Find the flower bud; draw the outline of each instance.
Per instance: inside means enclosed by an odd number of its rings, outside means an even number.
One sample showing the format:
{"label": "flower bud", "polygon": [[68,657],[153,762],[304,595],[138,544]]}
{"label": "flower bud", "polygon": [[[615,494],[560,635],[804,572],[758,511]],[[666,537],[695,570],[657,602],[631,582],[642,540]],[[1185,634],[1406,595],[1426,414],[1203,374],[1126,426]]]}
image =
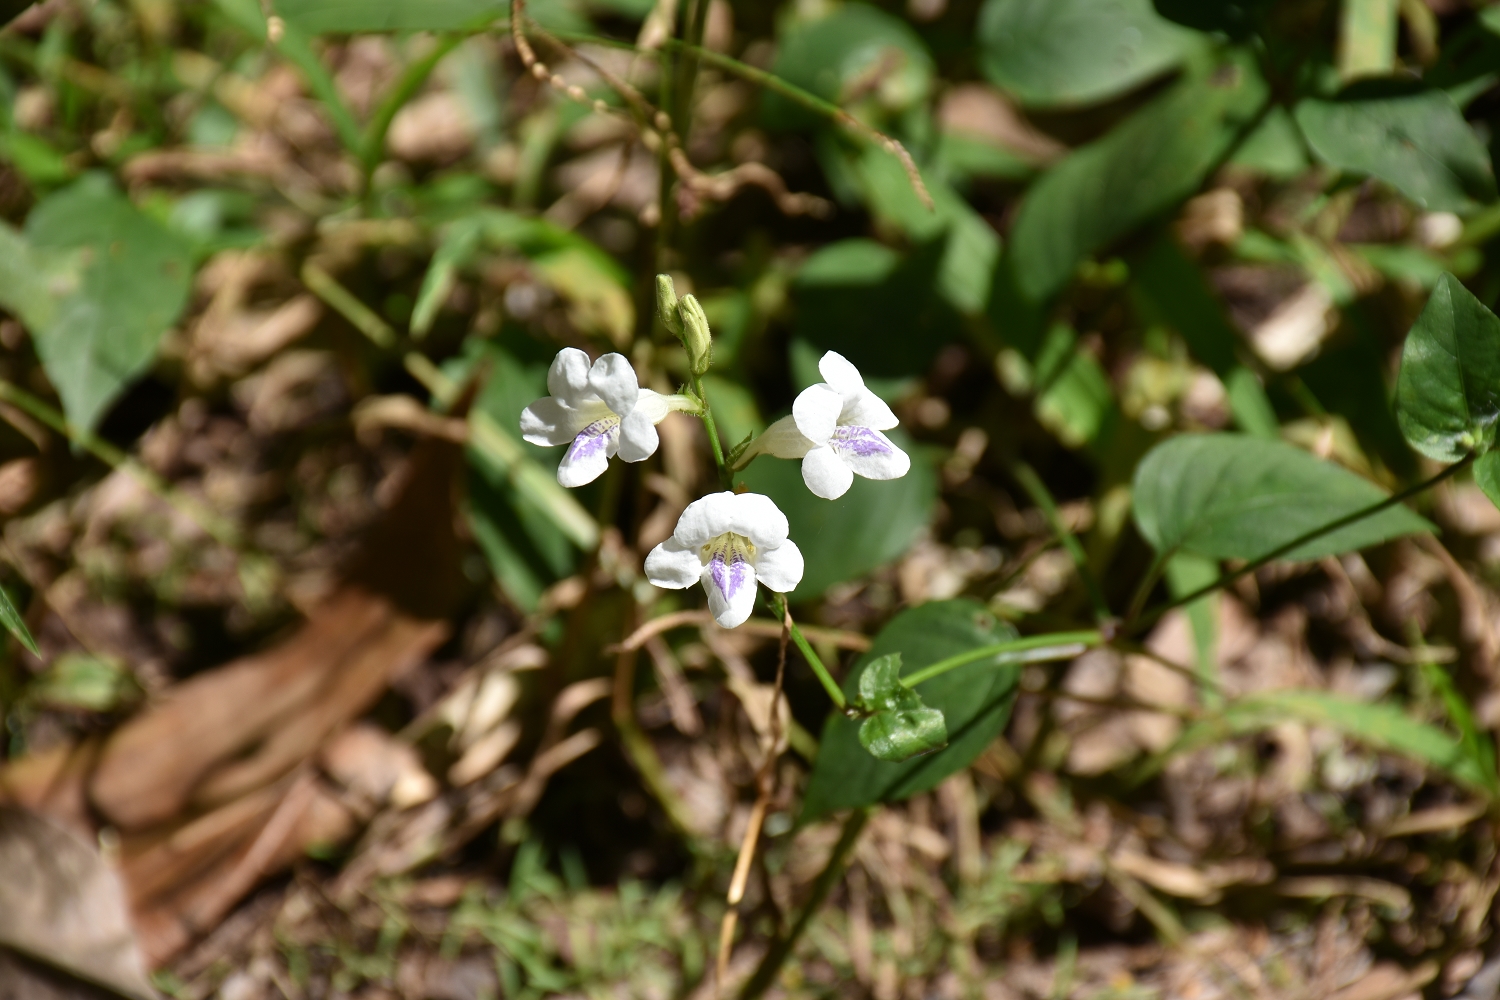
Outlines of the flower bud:
{"label": "flower bud", "polygon": [[676,295],[673,279],[668,274],[659,274],[656,279],[656,304],[657,314],[664,327],[680,338],[683,336],[683,327],[678,312],[679,301]]}
{"label": "flower bud", "polygon": [[708,322],[705,313],[695,296],[689,294],[680,299],[679,310],[682,327],[682,339],[687,351],[693,374],[701,376],[708,371],[712,363],[712,341]]}

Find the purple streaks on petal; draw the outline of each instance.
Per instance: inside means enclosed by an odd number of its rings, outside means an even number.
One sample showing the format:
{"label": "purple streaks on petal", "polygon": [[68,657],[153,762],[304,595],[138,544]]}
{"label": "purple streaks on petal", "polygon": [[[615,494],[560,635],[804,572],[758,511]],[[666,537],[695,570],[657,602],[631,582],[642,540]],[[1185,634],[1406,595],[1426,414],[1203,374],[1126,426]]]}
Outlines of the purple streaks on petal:
{"label": "purple streaks on petal", "polygon": [[892,448],[882,435],[868,427],[852,425],[841,425],[835,429],[831,443],[835,450],[849,453],[861,457],[891,454]]}
{"label": "purple streaks on petal", "polygon": [[728,551],[716,551],[710,560],[709,567],[711,577],[716,587],[728,601],[748,582],[754,582],[750,567],[736,547],[729,547]]}
{"label": "purple streaks on petal", "polygon": [[595,456],[605,449],[612,438],[618,436],[620,421],[618,416],[610,416],[590,423],[576,436],[566,456],[571,461]]}

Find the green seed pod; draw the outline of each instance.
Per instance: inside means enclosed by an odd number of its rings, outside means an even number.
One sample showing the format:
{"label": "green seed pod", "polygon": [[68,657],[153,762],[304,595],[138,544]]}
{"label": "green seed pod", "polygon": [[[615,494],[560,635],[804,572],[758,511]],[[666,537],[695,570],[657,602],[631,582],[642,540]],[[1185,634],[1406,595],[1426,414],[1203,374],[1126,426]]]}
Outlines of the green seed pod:
{"label": "green seed pod", "polygon": [[693,374],[701,376],[708,371],[712,363],[712,341],[708,322],[705,313],[695,296],[688,294],[680,300],[679,306],[682,328],[682,339],[687,350]]}
{"label": "green seed pod", "polygon": [[680,339],[683,335],[683,326],[678,313],[679,301],[676,295],[673,279],[668,274],[658,274],[656,281],[656,301],[657,315],[664,326]]}

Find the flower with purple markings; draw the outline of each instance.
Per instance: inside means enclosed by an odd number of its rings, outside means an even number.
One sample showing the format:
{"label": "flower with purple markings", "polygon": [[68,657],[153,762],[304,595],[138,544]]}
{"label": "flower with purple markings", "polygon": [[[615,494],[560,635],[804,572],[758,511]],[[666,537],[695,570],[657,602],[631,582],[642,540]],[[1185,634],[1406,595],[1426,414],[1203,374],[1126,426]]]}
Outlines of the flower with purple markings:
{"label": "flower with purple markings", "polygon": [[804,558],[796,545],[788,539],[788,519],[768,497],[759,494],[722,492],[706,496],[690,504],[680,517],[672,536],[649,553],[645,561],[645,575],[656,587],[681,590],[700,582],[707,594],[710,610],[718,625],[727,628],[737,627],[751,616],[758,582],[778,594],[793,591],[803,576]]}
{"label": "flower with purple markings", "polygon": [[605,354],[591,364],[586,353],[575,348],[563,348],[555,358],[546,377],[550,395],[531,404],[522,413],[520,425],[524,440],[539,446],[569,445],[557,471],[558,482],[565,487],[578,487],[593,481],[606,470],[609,458],[617,455],[626,462],[640,462],[655,453],[660,442],[656,426],[672,410],[693,409],[697,404],[681,396],[667,396],[639,387],[637,377],[628,360],[618,353]]}
{"label": "flower with purple markings", "polygon": [[837,352],[829,351],[821,358],[818,368],[826,381],[806,388],[794,401],[792,414],[773,423],[745,452],[741,463],[762,452],[781,458],[801,458],[804,482],[812,493],[826,499],[838,499],[850,488],[855,474],[878,481],[903,477],[910,469],[910,457],[881,432],[896,427],[899,421],[886,403],[867,388],[857,368]]}

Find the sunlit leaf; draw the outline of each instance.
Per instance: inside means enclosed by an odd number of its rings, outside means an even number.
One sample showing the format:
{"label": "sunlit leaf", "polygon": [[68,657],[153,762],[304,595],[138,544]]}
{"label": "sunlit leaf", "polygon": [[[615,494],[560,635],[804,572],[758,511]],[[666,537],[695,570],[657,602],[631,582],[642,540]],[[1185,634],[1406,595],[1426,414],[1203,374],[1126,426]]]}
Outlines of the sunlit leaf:
{"label": "sunlit leaf", "polygon": [[1397,417],[1408,442],[1423,454],[1440,461],[1457,461],[1472,451],[1486,452],[1495,442],[1496,423],[1500,418],[1500,320],[1449,273],[1437,284],[1404,343],[1397,393]]}
{"label": "sunlit leaf", "polygon": [[1201,37],[1158,16],[1149,0],[986,0],[978,19],[979,65],[986,77],[1029,105],[1048,106],[1088,104],[1113,97],[1178,65],[1190,47],[1201,42]]}
{"label": "sunlit leaf", "polygon": [[1419,206],[1431,211],[1463,211],[1494,200],[1497,189],[1488,152],[1451,98],[1440,90],[1393,89],[1391,85],[1357,85],[1336,100],[1304,99],[1295,109],[1295,118],[1315,154],[1327,164],[1350,173],[1370,175],[1396,188]]}
{"label": "sunlit leaf", "polygon": [[1033,300],[1043,300],[1067,285],[1079,263],[1192,194],[1261,107],[1266,95],[1265,85],[1249,60],[1236,59],[1207,74],[1186,79],[1095,141],[1076,150],[1036,182],[1028,192],[1011,231],[1011,259],[1019,292]]}
{"label": "sunlit leaf", "polygon": [[[804,803],[803,822],[837,810],[900,800],[934,787],[946,777],[969,764],[1005,728],[1014,696],[1018,668],[991,658],[964,665],[920,685],[921,701],[944,716],[949,744],[942,749],[899,763],[874,759],[859,740],[860,723],[835,711],[825,724]],[[900,613],[879,632],[871,649],[850,668],[842,687],[851,701],[856,700],[866,665],[893,653],[900,653],[905,675],[957,654],[1016,638],[1015,631],[970,599],[927,603]]]}
{"label": "sunlit leaf", "polygon": [[0,587],[0,624],[12,635],[30,652],[34,655],[39,655],[39,650],[34,638],[30,632],[7,592]]}
{"label": "sunlit leaf", "polygon": [[924,704],[919,694],[901,683],[901,654],[897,652],[877,658],[866,665],[859,678],[859,706],[872,714],[861,722],[858,733],[860,743],[872,756],[880,760],[899,763],[919,755],[932,752],[947,745],[947,734],[943,713]]}
{"label": "sunlit leaf", "polygon": [[56,303],[27,319],[39,355],[72,423],[83,429],[92,429],[109,405],[152,364],[160,340],[186,304],[193,272],[192,247],[184,238],[138,210],[103,177],[91,175],[39,203],[27,218],[26,237],[38,252],[76,252],[81,266],[75,286],[57,282],[49,288]]}
{"label": "sunlit leaf", "polygon": [[[1134,519],[1142,535],[1160,554],[1182,550],[1217,559],[1255,559],[1316,529],[1386,499],[1387,494],[1368,480],[1282,441],[1231,434],[1200,434],[1175,437],[1154,448],[1135,470],[1133,492]],[[1356,550],[1406,534],[1432,530],[1431,524],[1400,504],[1303,544],[1286,555],[1287,559],[1304,560]]]}

